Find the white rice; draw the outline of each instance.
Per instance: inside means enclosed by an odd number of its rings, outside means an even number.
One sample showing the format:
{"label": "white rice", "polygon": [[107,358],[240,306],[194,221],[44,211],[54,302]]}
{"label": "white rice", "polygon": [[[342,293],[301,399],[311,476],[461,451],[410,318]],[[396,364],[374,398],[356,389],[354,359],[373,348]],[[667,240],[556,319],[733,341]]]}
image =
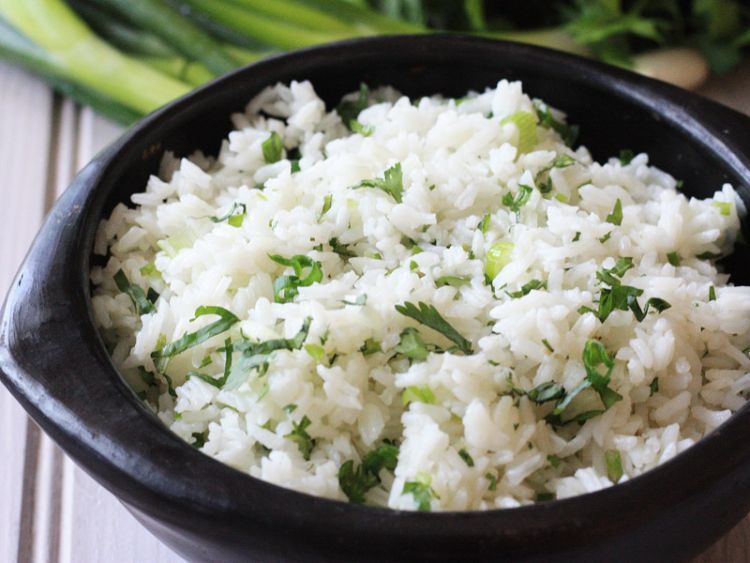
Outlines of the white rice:
{"label": "white rice", "polygon": [[[123,375],[175,433],[217,459],[261,479],[311,494],[347,501],[337,475],[344,462],[359,462],[388,439],[400,447],[395,472],[384,467],[365,496],[366,503],[410,510],[420,507],[413,488],[422,486],[424,510],[465,510],[513,507],[545,498],[564,498],[612,486],[619,454],[623,481],[647,471],[694,444],[740,408],[750,387],[750,287],[732,287],[704,253],[731,253],[744,206],[728,184],[708,200],[689,199],[677,191],[674,177],[649,165],[646,153],[623,165],[617,157],[602,164],[594,162],[586,148],[569,149],[554,130],[538,125],[536,146],[521,155],[518,126],[503,118],[535,107],[518,82],[502,81],[494,88],[459,101],[435,97],[411,101],[391,89],[378,89],[357,121],[374,129],[370,137],[351,133],[306,82],[267,88],[233,119],[234,126],[217,158],[166,159],[160,177],[151,177],[145,191],[131,196],[135,208],[118,205],[99,231],[95,252],[107,256],[106,266],[92,268],[94,313]],[[557,426],[544,421],[555,401],[538,404],[519,392],[555,381],[569,392],[586,378],[582,354],[588,340],[598,340],[616,359],[609,386],[623,398],[605,410],[593,388],[580,393],[563,412],[562,420],[592,408],[606,411],[585,421]],[[222,377],[225,339],[258,341],[295,337],[308,317],[312,320],[303,348],[272,352],[265,375],[251,369],[233,389],[220,389],[187,372]],[[474,353],[431,351],[424,361],[410,361],[395,351],[405,327],[416,327],[424,342],[446,349],[452,344],[442,335],[396,311],[403,302],[431,304],[470,343]],[[630,310],[614,310],[604,322],[579,307],[595,308],[603,287],[595,273],[630,256],[633,264],[620,283],[642,289],[639,306],[656,296],[672,306],[660,312],[652,308],[641,323]],[[241,319],[234,327],[170,359],[164,376],[154,367],[151,352],[219,319],[214,314],[193,318],[198,306],[222,306]],[[292,302],[274,303],[274,279],[291,271],[268,257],[303,255],[321,263],[323,281],[301,288]],[[113,277],[121,268],[131,283],[160,293],[154,312],[137,316],[129,297],[118,289]],[[403,203],[378,188],[352,189],[365,179],[381,178],[397,162],[403,169]],[[261,147],[272,131],[281,136],[286,151],[300,149],[299,172],[285,158],[266,165]],[[498,241],[512,242],[512,260],[486,285],[485,254]],[[541,171],[562,154],[576,159],[574,165],[551,169],[552,192],[540,193]],[[305,431],[314,442],[308,461],[298,442],[287,437],[305,416],[311,422]],[[521,184],[535,188],[517,215],[502,202],[506,193],[518,194]],[[241,225],[209,221],[241,207],[248,210]],[[547,285],[518,298],[509,296],[534,279]],[[619,199],[623,208],[621,226],[607,220]],[[460,287],[435,285],[443,275],[463,278]],[[404,407],[401,399],[407,387],[423,396]],[[331,250],[334,237],[355,256],[344,257]],[[360,350],[369,338],[382,350],[365,356]],[[146,385],[137,368],[154,374],[155,385]],[[489,214],[485,233],[478,225]]]}

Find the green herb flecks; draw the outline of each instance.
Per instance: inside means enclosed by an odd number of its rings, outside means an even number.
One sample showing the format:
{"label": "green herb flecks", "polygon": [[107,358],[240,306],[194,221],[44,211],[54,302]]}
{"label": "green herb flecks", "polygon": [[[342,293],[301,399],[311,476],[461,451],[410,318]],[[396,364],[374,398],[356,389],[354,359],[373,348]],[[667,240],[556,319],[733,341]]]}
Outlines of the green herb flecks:
{"label": "green herb flecks", "polygon": [[431,487],[431,478],[429,475],[421,474],[417,476],[415,481],[406,481],[401,494],[411,494],[420,512],[427,512],[431,510],[431,502],[433,498],[438,498],[435,492]]}
{"label": "green herb flecks", "polygon": [[553,188],[550,171],[555,168],[566,168],[576,163],[575,159],[565,154],[562,154],[555,157],[552,163],[548,166],[542,169],[536,174],[534,182],[538,190],[545,195],[551,192]]}
{"label": "green herb flecks", "polygon": [[528,294],[533,290],[539,290],[546,289],[546,282],[537,279],[533,279],[522,286],[520,290],[513,292],[505,292],[512,298],[520,298]]}
{"label": "green herb flecks", "polygon": [[410,302],[406,302],[402,305],[396,305],[395,307],[398,312],[442,334],[456,345],[460,351],[466,354],[473,354],[471,342],[465,338],[443,318],[434,306],[421,302],[416,305]]}
{"label": "green herb flecks", "polygon": [[491,215],[489,214],[485,214],[478,225],[478,228],[482,234],[486,234],[488,232],[491,222]]}
{"label": "green herb flecks", "polygon": [[400,341],[394,350],[398,353],[414,361],[419,362],[423,361],[427,358],[429,351],[418,330],[412,327],[408,327],[400,333]]}
{"label": "green herb flecks", "polygon": [[555,118],[547,105],[535,100],[534,105],[537,117],[539,121],[539,126],[556,131],[562,137],[563,141],[567,146],[572,147],[577,139],[579,132],[579,127],[576,125],[569,125]]}
{"label": "green herb flecks", "polygon": [[709,288],[708,293],[708,301],[716,301],[717,297],[715,288],[712,284]]}
{"label": "green herb flecks", "polygon": [[410,386],[405,389],[402,394],[402,405],[405,406],[412,402],[419,402],[427,404],[434,404],[436,400],[434,393],[427,385],[423,386]]}
{"label": "green herb flecks", "polygon": [[612,213],[606,217],[606,221],[617,226],[621,226],[623,218],[622,203],[618,197],[614,206]]}
{"label": "green herb flecks", "polygon": [[460,287],[471,283],[471,279],[467,276],[451,276],[442,276],[436,279],[435,282],[436,287],[450,286],[453,287]]}
{"label": "green herb flecks", "polygon": [[372,338],[368,338],[363,344],[359,351],[365,356],[368,356],[382,351],[382,348],[379,342],[378,342]]}
{"label": "green herb flecks", "polygon": [[488,472],[484,476],[488,481],[488,490],[492,492],[496,491],[497,487],[497,477],[493,474]]}
{"label": "green herb flecks", "polygon": [[[138,316],[154,312],[155,308],[154,303],[157,299],[149,300],[146,294],[140,286],[131,283],[122,269],[120,269],[115,274],[113,278],[117,286],[120,291],[127,294],[133,304],[135,311]],[[149,294],[154,297],[158,298],[158,294],[152,294],[150,289]]]}
{"label": "green herb flecks", "polygon": [[381,483],[380,472],[384,469],[394,471],[398,461],[399,448],[393,444],[386,442],[381,446],[365,455],[360,466],[355,466],[354,460],[349,460],[342,464],[338,473],[339,485],[351,503],[363,504],[365,500],[365,495],[368,491]]}
{"label": "green herb flecks", "polygon": [[507,193],[503,196],[502,201],[503,205],[507,207],[516,214],[520,213],[521,208],[529,202],[533,188],[527,185],[519,184],[518,192],[514,195],[511,191]]}
{"label": "green herb flecks", "polygon": [[151,353],[151,357],[157,370],[162,373],[166,369],[169,359],[183,352],[188,349],[201,344],[212,337],[227,331],[234,325],[239,322],[239,318],[225,308],[214,306],[201,306],[196,309],[193,320],[206,315],[218,315],[220,319],[194,332],[185,335],[179,339],[171,343],[165,345]]}
{"label": "green herb flecks", "polygon": [[243,340],[233,343],[234,350],[240,354],[237,360],[233,363],[222,387],[228,390],[234,390],[247,380],[248,374],[257,369],[259,377],[265,375],[269,368],[270,357],[273,352],[281,350],[293,351],[301,349],[308,334],[312,320],[309,316],[304,322],[298,333],[292,338],[282,338],[256,342]]}
{"label": "green herb flecks", "polygon": [[383,178],[368,179],[361,182],[353,189],[368,188],[374,188],[379,189],[390,195],[397,203],[401,203],[404,189],[403,186],[403,177],[400,163],[397,163],[384,171]]}
{"label": "green herb flecks", "polygon": [[336,111],[345,125],[352,129],[352,122],[357,122],[357,119],[361,111],[368,107],[369,103],[369,95],[370,93],[368,85],[364,83],[360,83],[358,97],[353,100],[342,100],[336,108]]}
{"label": "green herb flecks", "polygon": [[275,302],[280,303],[286,303],[292,301],[298,294],[298,288],[311,286],[314,283],[320,282],[323,278],[321,263],[310,258],[304,255],[296,255],[290,258],[286,258],[278,255],[269,255],[270,259],[279,264],[293,268],[294,275],[284,275],[279,277],[274,280],[273,285]]}
{"label": "green herb flecks", "polygon": [[458,453],[461,458],[466,464],[469,467],[474,467],[475,464],[473,459],[471,455],[469,454],[467,450],[462,448],[458,452]]}
{"label": "green herb flecks", "polygon": [[367,125],[362,124],[362,123],[355,119],[349,121],[349,129],[353,132],[362,135],[363,137],[367,137],[371,136],[374,132],[374,127]]}
{"label": "green herb flecks", "polygon": [[680,255],[680,254],[675,251],[667,253],[667,259],[669,263],[673,266],[678,267],[681,265],[682,259]]}
{"label": "green herb flecks", "polygon": [[305,461],[309,461],[313,448],[315,447],[316,441],[308,434],[307,429],[311,424],[310,420],[305,414],[299,422],[292,422],[293,430],[283,437],[295,442]]}
{"label": "green herb flecks", "polygon": [[611,449],[605,451],[605,461],[607,469],[607,474],[609,479],[612,483],[616,483],[620,480],[624,473],[623,470],[620,451],[616,449]]}
{"label": "green herb flecks", "polygon": [[242,225],[247,212],[247,208],[245,204],[236,202],[235,201],[229,211],[224,215],[220,217],[213,216],[208,218],[213,222],[218,223],[225,221],[230,225],[238,228]]}
{"label": "green herb flecks", "polygon": [[635,156],[634,152],[630,149],[621,149],[618,158],[621,164],[624,166],[628,165],[632,161]]}

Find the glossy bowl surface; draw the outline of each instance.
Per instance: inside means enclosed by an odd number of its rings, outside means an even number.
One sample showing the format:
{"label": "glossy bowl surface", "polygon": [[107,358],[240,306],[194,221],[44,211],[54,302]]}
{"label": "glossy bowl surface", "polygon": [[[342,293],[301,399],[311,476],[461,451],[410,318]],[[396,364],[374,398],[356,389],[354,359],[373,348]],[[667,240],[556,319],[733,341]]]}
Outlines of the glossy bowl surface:
{"label": "glossy bowl surface", "polygon": [[[93,323],[90,307],[89,266],[96,226],[112,207],[143,188],[167,149],[183,156],[200,147],[213,154],[231,127],[229,116],[267,85],[309,78],[329,105],[364,81],[373,86],[389,84],[412,96],[437,93],[452,96],[494,85],[502,78],[523,80],[526,92],[568,112],[570,122],[581,125],[581,141],[601,160],[625,148],[649,152],[652,162],[683,180],[686,193],[706,197],[727,180],[735,185],[746,203],[750,203],[750,119],[700,97],[611,67],[543,49],[457,36],[420,36],[365,39],[330,45],[266,60],[222,78],[146,118],[94,159],[78,176],[50,213],[8,295],[0,326],[0,369],[2,380],[44,430],[93,477],[125,503],[150,531],[188,559],[211,561],[258,560],[352,561],[481,560],[682,560],[702,550],[750,510],[750,410],[747,405],[702,442],[657,469],[624,484],[577,498],[514,509],[467,513],[409,513],[357,506],[300,494],[249,477],[198,452],[173,435],[134,395],[113,367]],[[750,283],[747,251],[742,250],[724,264],[736,283]]]}

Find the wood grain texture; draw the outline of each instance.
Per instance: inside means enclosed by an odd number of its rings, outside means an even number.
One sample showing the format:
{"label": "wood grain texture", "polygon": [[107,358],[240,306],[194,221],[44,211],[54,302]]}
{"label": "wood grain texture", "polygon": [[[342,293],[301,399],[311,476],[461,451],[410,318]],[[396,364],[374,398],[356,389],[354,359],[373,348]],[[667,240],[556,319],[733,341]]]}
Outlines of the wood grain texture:
{"label": "wood grain texture", "polygon": [[[0,388],[0,442],[7,457],[0,467],[0,562],[22,561],[49,562],[177,563],[182,560],[161,544],[111,495],[67,458],[26,416],[4,389]],[[43,84],[22,72],[0,64],[0,169],[4,170],[8,181],[0,187],[5,203],[0,210],[0,295],[4,294],[45,213],[73,176],[91,157],[120,133],[121,129],[86,109],[80,109],[68,100],[56,99]],[[701,89],[702,93],[750,115],[750,64],[750,60],[732,74],[716,78]],[[750,516],[692,563],[750,562]]]}

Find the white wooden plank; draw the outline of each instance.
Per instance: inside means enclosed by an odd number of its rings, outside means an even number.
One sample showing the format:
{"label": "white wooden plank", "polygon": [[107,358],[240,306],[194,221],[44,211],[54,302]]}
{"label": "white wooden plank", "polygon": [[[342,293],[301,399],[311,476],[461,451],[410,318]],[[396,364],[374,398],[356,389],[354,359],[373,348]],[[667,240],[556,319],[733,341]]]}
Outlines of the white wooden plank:
{"label": "white wooden plank", "polygon": [[[45,85],[27,74],[3,63],[0,67],[0,158],[0,168],[5,176],[1,191],[4,201],[0,213],[0,296],[4,296],[21,261],[39,226],[44,213],[47,163],[48,158],[53,96]],[[39,432],[29,423],[24,411],[3,387],[0,391],[0,437],[4,458],[0,470],[0,561],[12,561],[22,559],[31,548],[32,535],[22,532],[22,522],[26,531],[33,520],[33,510],[28,503],[32,501],[35,475],[29,475],[24,471],[26,438],[30,433]],[[35,445],[39,440],[31,440],[30,445]],[[31,499],[26,493],[32,492]]]}
{"label": "white wooden plank", "polygon": [[[134,518],[114,497],[66,458],[63,471],[60,562],[99,561],[176,563],[183,561],[163,545],[142,526]],[[116,138],[122,132],[121,128],[98,116],[88,109],[83,109],[80,114],[77,149],[77,167],[81,168],[100,150]],[[92,529],[95,520],[95,534]]]}

